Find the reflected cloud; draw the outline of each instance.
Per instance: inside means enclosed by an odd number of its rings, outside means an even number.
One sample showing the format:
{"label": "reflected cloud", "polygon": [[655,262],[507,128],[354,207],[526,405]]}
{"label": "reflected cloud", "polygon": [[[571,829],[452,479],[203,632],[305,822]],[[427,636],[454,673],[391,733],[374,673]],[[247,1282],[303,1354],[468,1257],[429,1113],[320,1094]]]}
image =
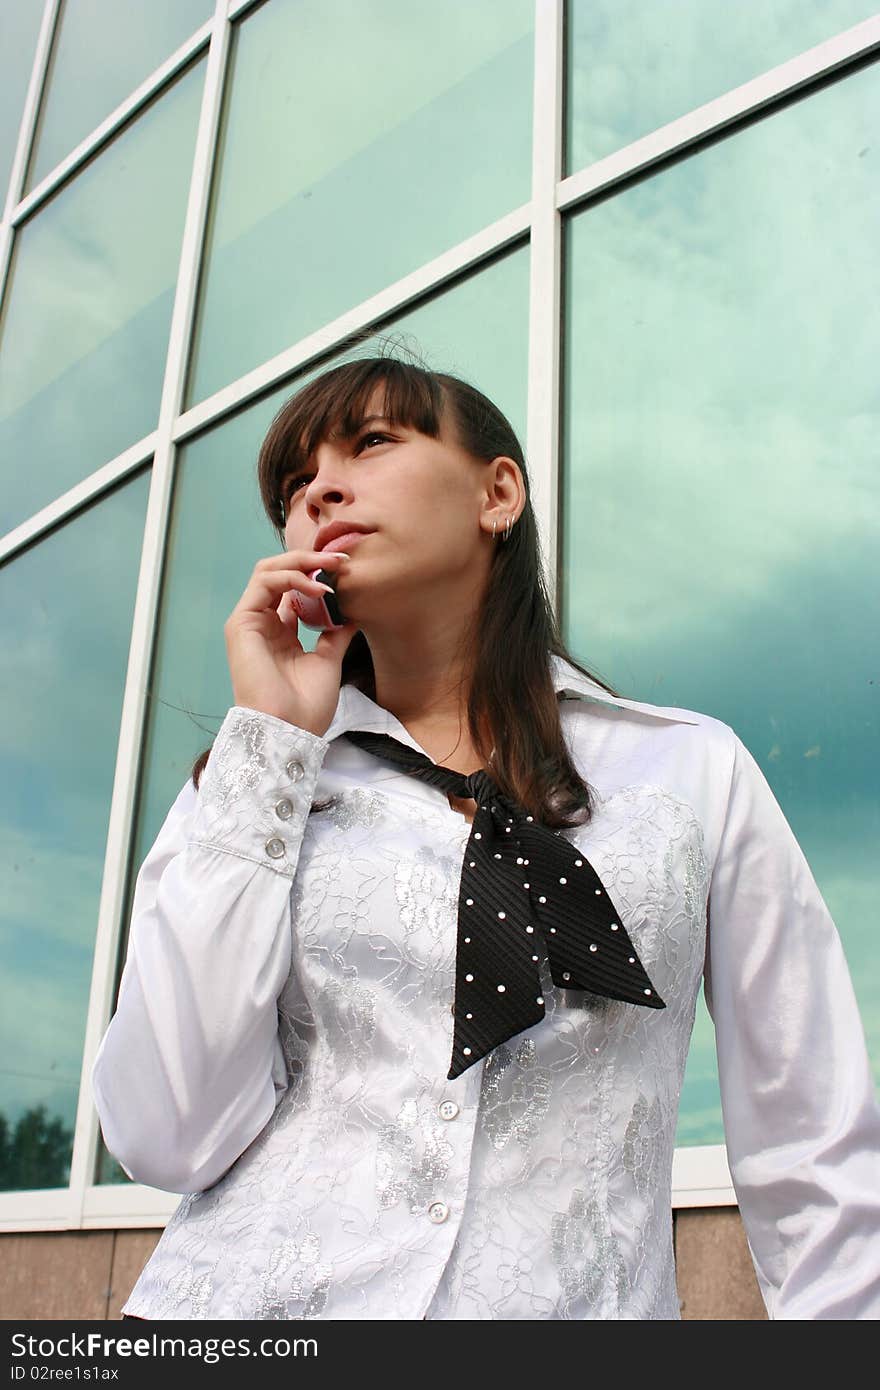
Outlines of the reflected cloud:
{"label": "reflected cloud", "polygon": [[769,6],[762,0],[741,0],[722,9],[699,0],[663,0],[663,4],[622,4],[620,0],[569,0],[566,8],[568,109],[566,174],[576,171],[876,14],[875,0],[776,0]]}
{"label": "reflected cloud", "polygon": [[122,699],[147,498],[148,472],[120,487],[4,567],[0,596],[0,642],[15,657],[6,674],[9,693],[0,730],[0,835],[6,851],[0,866],[6,948],[0,994],[0,1109],[11,1123],[38,1102],[71,1127],[75,1118]]}
{"label": "reflected cloud", "polygon": [[[880,998],[875,985],[876,942],[861,929],[866,895],[876,896],[877,797],[866,747],[879,736],[868,633],[880,594],[876,557],[880,504],[877,482],[876,317],[864,311],[880,290],[872,181],[858,152],[870,143],[880,104],[874,72],[866,69],[572,217],[567,229],[566,470],[563,516],[566,635],[585,660],[631,697],[703,711],[731,724],[764,768],[827,901],[847,951],[874,1067],[880,1080]],[[713,1031],[707,1017],[694,1030],[679,1133],[721,1143],[720,1110],[706,1107],[706,1079],[715,1069]]]}

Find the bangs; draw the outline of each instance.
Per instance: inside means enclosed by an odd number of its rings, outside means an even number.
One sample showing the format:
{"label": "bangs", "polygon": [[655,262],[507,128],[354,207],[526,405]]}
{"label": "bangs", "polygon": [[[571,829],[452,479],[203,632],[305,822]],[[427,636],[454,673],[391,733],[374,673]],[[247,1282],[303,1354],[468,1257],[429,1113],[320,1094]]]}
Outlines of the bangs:
{"label": "bangs", "polygon": [[359,433],[368,415],[383,415],[391,425],[407,427],[433,438],[439,438],[444,402],[442,387],[429,371],[394,359],[374,359],[346,363],[319,376],[291,397],[276,415],[261,447],[258,465],[258,479],[263,500],[270,518],[283,529],[284,510],[282,484],[306,469],[319,443],[331,439],[351,440]]}

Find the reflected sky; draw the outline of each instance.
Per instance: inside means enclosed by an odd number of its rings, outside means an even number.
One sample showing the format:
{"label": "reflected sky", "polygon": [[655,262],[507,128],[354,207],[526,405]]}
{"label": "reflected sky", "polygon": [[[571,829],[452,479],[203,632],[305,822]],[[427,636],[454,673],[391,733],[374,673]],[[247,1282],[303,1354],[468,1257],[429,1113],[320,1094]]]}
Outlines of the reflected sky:
{"label": "reflected sky", "polygon": [[0,329],[0,534],[10,530],[156,427],[204,75],[204,59],[197,62],[15,233]]}
{"label": "reflected sky", "polygon": [[72,1127],[75,1117],[119,728],[150,473],[144,471],[0,570],[0,629],[4,651],[15,653],[0,675],[0,700],[4,714],[0,736],[0,898],[3,904],[4,971],[0,977],[0,1113],[13,1123],[21,1111],[42,1102]]}
{"label": "reflected sky", "polygon": [[565,174],[571,174],[877,13],[877,0],[738,0],[733,5],[719,0],[566,0],[567,53],[566,58]]}
{"label": "reflected sky", "polygon": [[534,0],[447,0],[440,6],[429,0],[305,0],[298,5],[268,4],[246,15],[234,34],[212,202],[188,402],[196,402],[521,204],[530,197]]}
{"label": "reflected sky", "polygon": [[[867,897],[876,894],[878,698],[875,631],[880,585],[876,560],[880,505],[877,483],[877,315],[868,310],[880,291],[880,216],[874,132],[880,110],[880,83],[874,66],[573,217],[567,227],[566,443],[564,600],[568,635],[576,649],[626,695],[707,712],[731,724],[753,753],[790,821],[840,930],[880,1080],[880,982]],[[712,1028],[702,1028],[691,1055],[683,1112],[704,1107]],[[719,1113],[705,1141],[721,1142]]]}
{"label": "reflected sky", "polygon": [[29,192],[176,50],[213,12],[212,0],[128,0],[63,0],[51,55],[49,72],[26,187]]}

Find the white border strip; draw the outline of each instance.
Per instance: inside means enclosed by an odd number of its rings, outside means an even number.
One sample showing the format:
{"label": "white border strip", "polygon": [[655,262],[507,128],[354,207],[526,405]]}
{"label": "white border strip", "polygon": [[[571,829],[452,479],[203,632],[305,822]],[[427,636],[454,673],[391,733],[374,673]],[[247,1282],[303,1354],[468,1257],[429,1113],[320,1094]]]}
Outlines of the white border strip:
{"label": "white border strip", "polygon": [[672,1204],[674,1209],[726,1205],[737,1205],[737,1198],[732,1182],[725,1144],[677,1148],[674,1153],[672,1179]]}
{"label": "white border strip", "polygon": [[80,1204],[72,1188],[54,1188],[0,1194],[0,1231],[11,1233],[29,1231],[79,1229],[81,1225]]}
{"label": "white border strip", "polygon": [[564,29],[563,0],[536,0],[535,10],[532,169],[532,204],[530,254],[528,369],[528,397],[526,457],[531,482],[532,500],[551,600],[558,614],[559,512],[560,476],[559,456],[561,302],[561,215],[556,207],[556,192],[562,168]]}
{"label": "white border strip", "polygon": [[133,1183],[92,1186],[86,1194],[82,1222],[83,1228],[147,1228],[165,1225],[181,1202],[183,1196]]}

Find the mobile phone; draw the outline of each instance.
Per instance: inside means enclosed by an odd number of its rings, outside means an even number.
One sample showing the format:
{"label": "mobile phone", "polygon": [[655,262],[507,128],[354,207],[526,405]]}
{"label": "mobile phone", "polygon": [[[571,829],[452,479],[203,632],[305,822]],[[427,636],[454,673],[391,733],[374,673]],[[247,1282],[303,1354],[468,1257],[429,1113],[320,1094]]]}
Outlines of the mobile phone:
{"label": "mobile phone", "polygon": [[[324,630],[332,629],[344,626],[347,621],[341,609],[337,595],[333,592],[314,595],[306,595],[297,590],[289,591],[292,604],[297,613],[298,620],[310,628]],[[336,577],[334,572],[320,568],[309,572],[309,578],[319,582],[334,585]]]}

